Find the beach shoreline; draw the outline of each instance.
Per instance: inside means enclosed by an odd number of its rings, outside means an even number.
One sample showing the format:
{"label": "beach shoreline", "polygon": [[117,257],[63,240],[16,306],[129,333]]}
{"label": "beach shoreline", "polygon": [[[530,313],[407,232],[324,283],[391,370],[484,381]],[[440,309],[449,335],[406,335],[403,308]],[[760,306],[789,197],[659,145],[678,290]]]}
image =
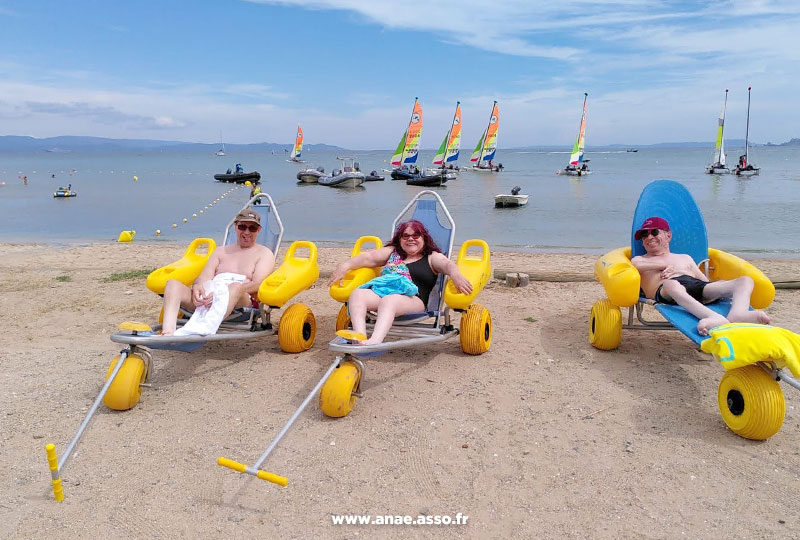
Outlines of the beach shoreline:
{"label": "beach shoreline", "polygon": [[[282,354],[275,338],[235,343],[215,343],[190,354],[154,350],[154,373],[137,406],[123,413],[100,408],[63,473],[66,501],[54,503],[43,445],[52,441],[63,452],[101,387],[111,359],[121,347],[108,339],[123,320],[155,323],[162,300],[144,287],[144,272],[180,259],[186,243],[135,243],[100,242],[54,249],[50,244],[0,243],[0,290],[5,308],[0,314],[0,373],[8,395],[4,414],[0,537],[16,539],[43,537],[78,524],[82,537],[324,538],[557,538],[792,537],[800,479],[800,394],[783,384],[787,413],[782,429],[766,442],[749,442],[730,433],[717,411],[717,384],[724,370],[677,332],[624,332],[619,350],[599,352],[588,344],[588,317],[592,304],[604,296],[602,287],[590,277],[597,255],[491,252],[494,271],[525,271],[544,275],[577,274],[582,279],[568,282],[535,281],[525,288],[510,288],[495,278],[476,299],[490,310],[493,323],[492,348],[482,356],[465,356],[456,338],[426,348],[401,350],[368,360],[360,398],[349,416],[336,420],[322,416],[315,398],[263,468],[290,478],[289,487],[281,488],[216,466],[218,455],[252,464],[335,358],[328,348],[340,305],[329,297],[324,278],[295,298],[313,309],[317,325],[316,343],[307,353]],[[460,512],[470,517],[465,526],[334,526],[333,515],[455,515]],[[800,332],[800,290],[779,290],[768,311],[776,325]],[[798,278],[800,260],[764,258],[756,263],[771,279]],[[326,277],[349,253],[349,247],[319,247],[320,272]]]}

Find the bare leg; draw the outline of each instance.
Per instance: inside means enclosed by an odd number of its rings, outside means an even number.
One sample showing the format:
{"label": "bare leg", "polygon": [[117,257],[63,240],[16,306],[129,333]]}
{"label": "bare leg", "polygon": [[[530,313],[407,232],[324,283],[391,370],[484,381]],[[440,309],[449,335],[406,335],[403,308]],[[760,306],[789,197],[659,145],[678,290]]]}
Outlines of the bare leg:
{"label": "bare leg", "polygon": [[228,304],[225,316],[226,317],[231,314],[236,307],[246,307],[251,305],[250,297],[241,283],[233,283],[228,286],[229,296]]}
{"label": "bare leg", "polygon": [[754,285],[753,279],[748,276],[743,276],[736,279],[713,282],[706,286],[704,290],[704,300],[712,301],[721,298],[731,298],[732,301],[730,310],[727,317],[731,322],[747,322],[763,324],[770,324],[770,317],[764,312],[759,310],[749,311],[749,304]]}
{"label": "bare leg", "polygon": [[171,279],[167,281],[164,293],[164,301],[162,323],[162,335],[168,336],[173,335],[176,328],[178,311],[180,306],[193,307],[191,295],[191,289],[179,281]]}
{"label": "bare leg", "polygon": [[380,299],[378,306],[377,318],[371,337],[363,344],[375,344],[382,343],[386,336],[396,316],[408,313],[421,312],[425,312],[425,307],[420,298],[416,296],[412,297],[396,294],[390,294]]}
{"label": "bare leg", "polygon": [[672,279],[664,280],[661,295],[670,298],[693,315],[699,319],[697,330],[700,335],[707,335],[709,329],[730,322],[727,318],[715,312],[689,295],[684,286]]}
{"label": "bare leg", "polygon": [[349,312],[354,332],[360,333],[366,336],[366,315],[368,310],[373,310],[377,309],[381,298],[370,289],[356,289],[351,294],[348,301],[349,308]]}

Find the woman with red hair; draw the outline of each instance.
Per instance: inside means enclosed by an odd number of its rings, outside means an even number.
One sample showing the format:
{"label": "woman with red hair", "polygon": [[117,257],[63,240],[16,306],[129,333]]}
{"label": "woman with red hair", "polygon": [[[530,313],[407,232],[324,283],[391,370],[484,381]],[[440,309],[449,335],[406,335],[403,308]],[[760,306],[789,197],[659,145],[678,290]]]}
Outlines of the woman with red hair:
{"label": "woman with red hair", "polygon": [[[366,317],[368,310],[377,311],[377,318],[371,337],[361,344],[375,344],[382,343],[396,317],[405,314],[426,312],[429,295],[435,284],[439,273],[450,277],[458,291],[467,294],[471,293],[472,285],[461,273],[455,263],[451,261],[442,253],[423,224],[414,219],[400,224],[386,247],[361,253],[338,265],[332,274],[328,284],[341,283],[347,272],[358,268],[384,266],[381,277],[366,284],[352,292],[348,301],[353,331],[366,335]],[[398,280],[392,280],[392,288],[373,286],[373,281],[377,281],[386,276],[404,276]],[[402,286],[403,278],[410,280],[409,286]]]}

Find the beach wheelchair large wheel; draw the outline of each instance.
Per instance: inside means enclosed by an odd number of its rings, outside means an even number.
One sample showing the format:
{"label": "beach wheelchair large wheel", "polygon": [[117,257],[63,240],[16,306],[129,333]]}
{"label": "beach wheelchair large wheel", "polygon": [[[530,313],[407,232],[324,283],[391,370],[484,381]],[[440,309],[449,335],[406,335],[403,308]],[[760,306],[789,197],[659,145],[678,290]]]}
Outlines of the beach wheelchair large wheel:
{"label": "beach wheelchair large wheel", "polygon": [[718,404],[724,422],[733,432],[742,437],[754,440],[765,440],[779,431],[785,417],[785,399],[779,384],[766,371],[756,364],[746,366],[727,371],[720,380],[718,391]]}
{"label": "beach wheelchair large wheel", "polygon": [[343,304],[337,316],[336,323],[336,331],[343,330],[347,330],[351,329],[351,319],[349,315],[348,306],[345,304]]}
{"label": "beach wheelchair large wheel", "polygon": [[[126,357],[122,366],[103,399],[104,404],[110,409],[122,411],[133,408],[139,401],[142,389],[141,385],[146,379],[146,363],[139,354],[131,354]],[[111,362],[105,380],[109,378],[120,357],[118,354]]]}
{"label": "beach wheelchair large wheel", "polygon": [[280,347],[284,352],[291,353],[296,353],[308,350],[313,344],[315,340],[316,328],[316,322],[313,313],[309,307],[301,303],[297,303],[292,305],[285,311],[280,320],[278,330],[278,338]]}
{"label": "beach wheelchair large wheel", "polygon": [[319,405],[324,414],[330,417],[337,418],[346,416],[352,409],[356,401],[357,397],[353,392],[357,387],[360,377],[360,372],[357,366],[351,361],[345,361],[334,371],[323,386],[320,392]]}
{"label": "beach wheelchair large wheel", "polygon": [[621,342],[622,336],[622,315],[619,307],[612,304],[610,300],[606,299],[598,300],[593,306],[590,314],[589,329],[589,336],[591,345],[602,350],[612,350],[617,348]]}
{"label": "beach wheelchair large wheel", "polygon": [[490,348],[492,333],[492,325],[491,316],[489,310],[480,304],[472,304],[462,316],[460,322],[460,341],[463,352],[473,355],[477,355],[482,354]]}

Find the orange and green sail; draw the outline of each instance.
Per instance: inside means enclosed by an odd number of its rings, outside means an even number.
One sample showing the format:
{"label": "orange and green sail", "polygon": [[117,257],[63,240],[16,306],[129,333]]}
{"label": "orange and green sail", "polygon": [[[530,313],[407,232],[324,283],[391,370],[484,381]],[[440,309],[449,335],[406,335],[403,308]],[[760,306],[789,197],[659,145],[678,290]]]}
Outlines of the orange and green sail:
{"label": "orange and green sail", "polygon": [[391,159],[391,164],[396,167],[416,163],[423,122],[421,105],[418,101],[416,97],[408,127],[400,141]]}
{"label": "orange and green sail", "polygon": [[585,137],[586,121],[586,116],[588,93],[585,93],[585,96],[579,132],[571,153],[569,165],[575,167],[579,167],[583,164],[584,158]]}
{"label": "orange and green sail", "polygon": [[291,154],[291,159],[298,159],[301,155],[303,143],[303,132],[299,124],[297,130],[296,136],[296,140]]}
{"label": "orange and green sail", "polygon": [[459,156],[461,135],[461,115],[460,102],[457,102],[456,109],[451,127],[442,142],[436,154],[433,159],[433,164],[438,165],[445,165],[457,161]]}
{"label": "orange and green sail", "polygon": [[497,147],[497,135],[499,123],[499,111],[497,101],[494,101],[493,107],[488,126],[484,131],[470,159],[471,162],[480,165],[480,163],[494,159]]}

